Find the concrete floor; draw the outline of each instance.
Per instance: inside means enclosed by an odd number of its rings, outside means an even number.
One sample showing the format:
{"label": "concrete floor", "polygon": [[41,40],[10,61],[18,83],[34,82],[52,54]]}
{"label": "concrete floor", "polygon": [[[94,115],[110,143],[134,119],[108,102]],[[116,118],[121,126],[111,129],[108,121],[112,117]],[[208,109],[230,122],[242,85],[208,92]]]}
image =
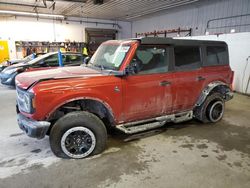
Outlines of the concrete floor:
{"label": "concrete floor", "polygon": [[108,187],[134,187],[138,188],[157,187],[170,187],[211,188],[250,187],[250,99],[249,97],[236,94],[234,99],[226,104],[226,112],[223,120],[216,124],[203,124],[193,121],[174,125],[170,124],[163,130],[157,134],[128,142],[124,141],[125,136],[121,134],[116,133],[109,137],[108,149],[102,154],[87,159],[79,160],[65,160],[56,158],[50,150],[48,138],[41,140],[36,140],[28,137],[21,132],[17,126],[15,110],[15,90],[0,86],[0,102],[1,106],[0,111],[0,152],[0,188],[25,187]]}

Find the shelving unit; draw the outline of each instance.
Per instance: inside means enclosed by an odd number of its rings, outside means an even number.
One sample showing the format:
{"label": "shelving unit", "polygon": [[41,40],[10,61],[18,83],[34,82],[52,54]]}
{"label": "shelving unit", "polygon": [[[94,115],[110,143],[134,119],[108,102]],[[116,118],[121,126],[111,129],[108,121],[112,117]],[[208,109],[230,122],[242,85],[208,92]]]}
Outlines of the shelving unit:
{"label": "shelving unit", "polygon": [[81,52],[84,47],[86,47],[86,43],[80,42],[69,42],[71,41],[63,42],[56,42],[38,41],[16,41],[15,43],[17,56],[20,57],[24,57],[34,52],[37,53],[45,53],[58,51],[59,48],[62,51]]}

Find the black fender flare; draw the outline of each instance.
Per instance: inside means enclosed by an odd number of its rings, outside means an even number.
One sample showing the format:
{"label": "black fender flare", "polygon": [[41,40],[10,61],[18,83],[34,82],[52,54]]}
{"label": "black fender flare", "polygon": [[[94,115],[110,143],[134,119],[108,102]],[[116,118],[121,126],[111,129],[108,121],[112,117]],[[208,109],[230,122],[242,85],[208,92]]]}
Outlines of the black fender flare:
{"label": "black fender flare", "polygon": [[106,124],[106,121],[104,124],[108,126],[114,127],[115,125],[115,118],[112,110],[110,106],[108,106],[105,102],[94,98],[89,98],[85,97],[83,98],[75,98],[71,100],[68,100],[61,104],[56,107],[51,113],[47,115],[46,120],[49,121],[53,120],[54,119],[59,119],[61,115],[57,115],[58,111],[64,107],[64,106],[69,104],[78,105],[79,107],[74,108],[74,106],[72,106],[72,110],[73,109],[76,111],[87,111],[94,114],[100,118],[101,119],[105,118],[109,121],[107,122],[109,125]]}
{"label": "black fender flare", "polygon": [[196,106],[201,106],[206,99],[209,94],[213,91],[216,91],[222,94],[225,101],[227,101],[233,98],[233,93],[229,85],[223,82],[219,81],[215,81],[210,83],[204,88],[199,97],[195,105]]}

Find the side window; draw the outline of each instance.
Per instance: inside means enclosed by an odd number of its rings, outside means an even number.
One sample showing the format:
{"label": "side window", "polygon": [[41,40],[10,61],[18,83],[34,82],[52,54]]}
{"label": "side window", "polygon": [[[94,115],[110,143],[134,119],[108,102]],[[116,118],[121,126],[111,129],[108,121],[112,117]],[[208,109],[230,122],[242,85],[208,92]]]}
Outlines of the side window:
{"label": "side window", "polygon": [[79,65],[83,63],[82,57],[80,55],[76,55],[72,54],[73,55],[65,55],[65,57],[63,59],[63,64],[66,65],[71,65],[71,64],[75,65]]}
{"label": "side window", "polygon": [[175,69],[178,70],[183,70],[196,69],[200,67],[201,61],[200,52],[200,48],[197,46],[176,46],[175,48],[174,46],[175,60]]}
{"label": "side window", "polygon": [[168,58],[167,48],[163,47],[153,46],[139,46],[133,59],[133,62],[131,63],[136,63],[137,70],[137,74],[150,74],[167,72],[168,70],[169,61]]}
{"label": "side window", "polygon": [[59,55],[55,54],[53,55],[52,55],[43,60],[45,65],[50,66],[48,67],[52,67],[59,66],[58,57],[58,56]]}
{"label": "side window", "polygon": [[207,46],[206,49],[207,56],[205,66],[222,65],[228,64],[228,57],[227,48],[224,46]]}

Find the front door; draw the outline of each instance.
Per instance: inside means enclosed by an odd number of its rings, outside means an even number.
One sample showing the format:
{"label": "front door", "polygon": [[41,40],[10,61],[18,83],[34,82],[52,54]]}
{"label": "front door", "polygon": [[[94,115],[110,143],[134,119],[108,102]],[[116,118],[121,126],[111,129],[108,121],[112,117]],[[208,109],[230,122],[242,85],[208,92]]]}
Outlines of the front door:
{"label": "front door", "polygon": [[130,64],[133,64],[137,67],[137,71],[133,74],[129,75],[123,79],[124,96],[123,97],[123,108],[125,122],[140,120],[160,116],[167,113],[171,113],[172,101],[171,88],[172,74],[168,73],[169,67],[169,51],[167,47],[163,46],[139,46],[133,59]]}

